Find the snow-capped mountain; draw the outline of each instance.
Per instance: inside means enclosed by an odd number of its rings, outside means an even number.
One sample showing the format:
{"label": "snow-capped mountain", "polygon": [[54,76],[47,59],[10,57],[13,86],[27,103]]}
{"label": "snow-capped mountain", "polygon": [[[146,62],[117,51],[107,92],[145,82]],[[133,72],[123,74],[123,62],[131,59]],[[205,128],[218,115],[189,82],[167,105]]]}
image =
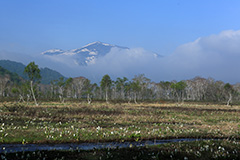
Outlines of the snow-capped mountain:
{"label": "snow-capped mountain", "polygon": [[111,49],[115,47],[119,49],[128,49],[130,48],[118,46],[100,42],[98,41],[99,42],[94,42],[86,45],[80,48],[66,51],[59,49],[52,49],[41,53],[42,55],[47,56],[52,56],[50,57],[59,56],[72,56],[74,60],[75,63],[79,65],[83,65],[94,64],[97,58],[103,56],[104,56],[111,51]]}

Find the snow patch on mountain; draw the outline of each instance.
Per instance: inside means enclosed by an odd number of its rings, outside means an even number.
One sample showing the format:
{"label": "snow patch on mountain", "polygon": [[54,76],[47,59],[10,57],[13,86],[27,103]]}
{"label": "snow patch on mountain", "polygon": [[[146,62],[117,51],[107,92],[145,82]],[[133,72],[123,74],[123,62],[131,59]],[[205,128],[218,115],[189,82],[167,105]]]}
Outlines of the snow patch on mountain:
{"label": "snow patch on mountain", "polygon": [[60,49],[52,49],[48,50],[44,52],[40,53],[43,55],[57,55],[62,54],[66,51],[64,51]]}

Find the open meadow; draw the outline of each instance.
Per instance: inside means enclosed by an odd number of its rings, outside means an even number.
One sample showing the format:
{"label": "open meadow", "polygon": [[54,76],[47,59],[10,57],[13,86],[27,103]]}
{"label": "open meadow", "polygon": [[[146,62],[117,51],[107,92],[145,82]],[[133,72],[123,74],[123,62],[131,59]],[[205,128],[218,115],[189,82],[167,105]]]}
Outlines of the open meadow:
{"label": "open meadow", "polygon": [[[38,106],[6,102],[1,104],[0,109],[0,144],[17,143],[24,144],[33,143],[37,144],[56,143],[112,142],[138,141],[160,139],[187,138],[208,139],[225,139],[215,143],[220,145],[213,145],[218,152],[220,146],[227,145],[231,151],[223,150],[225,157],[229,154],[240,155],[240,146],[239,142],[240,136],[240,106],[232,106],[204,104],[190,103],[179,104],[171,103],[150,103],[130,104],[126,103],[118,104],[94,103],[90,105],[86,103],[64,103],[48,102],[42,103]],[[189,152],[193,152],[193,157],[200,153],[199,147],[206,146],[210,147],[213,142],[209,140],[205,142],[183,142],[182,145],[186,153],[187,148],[191,148]],[[182,150],[180,142],[169,145],[165,144],[164,150],[164,154],[169,152],[168,156],[171,155],[169,150],[177,152]],[[144,148],[142,154],[149,150],[154,153],[153,158],[146,159],[153,159],[159,156],[159,151],[164,145],[157,147]],[[121,149],[120,152],[113,151],[113,155],[119,153],[135,149]],[[96,153],[106,156],[105,151],[99,151]],[[89,151],[81,154],[87,154],[92,155],[93,151]],[[211,150],[205,148],[204,152]]]}

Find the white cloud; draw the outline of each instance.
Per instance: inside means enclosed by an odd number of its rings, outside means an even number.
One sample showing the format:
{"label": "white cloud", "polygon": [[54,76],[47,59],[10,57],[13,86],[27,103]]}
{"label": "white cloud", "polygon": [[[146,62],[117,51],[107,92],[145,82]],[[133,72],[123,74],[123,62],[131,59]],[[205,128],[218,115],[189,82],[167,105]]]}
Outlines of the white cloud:
{"label": "white cloud", "polygon": [[240,67],[239,58],[240,60],[240,31],[227,30],[229,31],[224,31],[219,34],[206,37],[199,38],[193,42],[192,42],[179,46],[174,53],[170,56],[165,58],[168,63],[173,65],[171,66],[167,65],[171,68],[171,72],[175,73],[177,76],[182,78],[187,77],[194,76],[198,75],[207,77],[210,76],[216,79],[232,82],[240,82],[240,76],[237,72]]}
{"label": "white cloud", "polygon": [[77,65],[78,64],[74,63],[74,57],[71,55],[67,55],[64,54],[60,55],[53,55],[55,56],[47,55],[43,55],[46,60],[51,60],[53,62],[57,64],[57,63],[60,64],[65,65],[67,67],[76,67]]}
{"label": "white cloud", "polygon": [[86,77],[91,79],[95,82],[99,82],[104,74],[108,74],[113,78],[121,77],[125,76],[127,77],[131,77],[136,74],[144,73],[146,69],[149,64],[149,62],[155,62],[156,60],[154,53],[146,51],[142,48],[138,48],[123,50],[115,48],[113,48],[110,52],[103,57],[99,57],[95,62],[95,64],[91,64],[87,66],[79,66],[72,70],[74,76],[86,76]]}
{"label": "white cloud", "polygon": [[[240,66],[240,31],[227,30],[217,34],[199,38],[192,42],[187,43],[180,46],[169,56],[161,57],[156,58],[153,52],[147,51],[141,48],[136,48],[125,50],[120,50],[116,48],[112,49],[111,52],[102,57],[96,59],[95,64],[91,64],[87,66],[79,66],[74,63],[74,56],[64,55],[66,56],[56,56],[52,57],[50,56],[42,57],[39,56],[35,58],[36,62],[42,67],[48,67],[54,69],[67,76],[75,77],[76,76],[84,76],[95,82],[99,82],[104,74],[108,74],[113,78],[126,76],[131,79],[134,75],[143,73],[152,80],[156,82],[163,80],[180,80],[193,78],[195,76],[212,77],[217,80],[221,80],[233,83],[240,82],[240,76],[239,72]],[[14,54],[10,55],[6,52],[1,52],[0,57],[10,58],[10,60],[18,60],[23,62],[20,55]],[[13,59],[16,55],[18,58]]]}
{"label": "white cloud", "polygon": [[163,80],[180,80],[193,78],[195,76],[212,77],[217,80],[221,80],[234,83],[236,82],[240,82],[240,74],[238,74],[240,66],[239,60],[240,60],[240,31],[227,30],[229,31],[224,31],[218,34],[212,35],[205,37],[201,37],[192,42],[187,43],[180,46],[169,56],[155,58],[154,53],[140,48],[136,48],[125,50],[119,50],[115,48],[109,53],[103,57],[97,59],[95,64],[80,67],[75,65],[73,62],[74,57],[56,57],[52,59],[55,63],[59,62],[63,64],[60,68],[65,65],[64,69],[61,69],[62,73],[68,76],[84,76],[96,82],[99,82],[104,74],[108,74],[113,78],[125,76],[131,78],[135,75],[143,73],[154,81],[157,82]]}

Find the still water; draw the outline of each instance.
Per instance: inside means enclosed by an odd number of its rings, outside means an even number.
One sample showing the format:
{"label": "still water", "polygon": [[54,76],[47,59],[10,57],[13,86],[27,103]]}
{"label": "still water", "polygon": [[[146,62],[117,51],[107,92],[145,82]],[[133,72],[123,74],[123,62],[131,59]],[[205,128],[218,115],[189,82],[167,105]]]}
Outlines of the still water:
{"label": "still water", "polygon": [[4,152],[8,153],[12,152],[16,152],[31,151],[31,152],[41,150],[49,150],[47,151],[54,150],[65,150],[69,151],[76,150],[88,150],[99,149],[103,149],[112,148],[110,149],[118,148],[122,148],[146,146],[162,144],[167,143],[176,142],[180,142],[193,141],[206,140],[204,139],[194,139],[184,138],[182,139],[178,139],[158,140],[149,141],[151,140],[144,141],[134,142],[114,142],[94,143],[79,143],[81,144],[76,143],[72,143],[54,144],[0,144],[0,153],[4,153]]}

